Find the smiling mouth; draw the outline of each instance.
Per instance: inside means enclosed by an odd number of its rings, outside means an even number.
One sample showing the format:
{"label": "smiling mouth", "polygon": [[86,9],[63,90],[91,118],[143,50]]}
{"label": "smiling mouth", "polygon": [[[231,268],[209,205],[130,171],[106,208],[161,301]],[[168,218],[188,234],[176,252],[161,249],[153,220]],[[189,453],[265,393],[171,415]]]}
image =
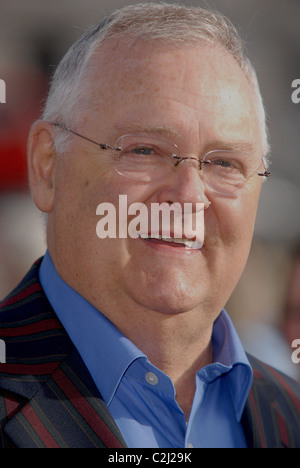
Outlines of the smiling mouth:
{"label": "smiling mouth", "polygon": [[168,245],[172,247],[182,248],[194,250],[198,250],[202,248],[203,244],[196,240],[189,239],[185,238],[164,237],[160,235],[143,235],[143,234],[139,237],[146,241],[159,243]]}

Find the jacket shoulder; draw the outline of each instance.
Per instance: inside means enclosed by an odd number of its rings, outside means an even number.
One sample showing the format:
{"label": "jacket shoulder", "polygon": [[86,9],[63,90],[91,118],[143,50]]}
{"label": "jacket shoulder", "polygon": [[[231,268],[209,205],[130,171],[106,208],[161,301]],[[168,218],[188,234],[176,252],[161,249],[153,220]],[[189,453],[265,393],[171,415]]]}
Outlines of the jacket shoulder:
{"label": "jacket shoulder", "polygon": [[300,384],[286,375],[252,356],[248,356],[249,361],[253,369],[253,383],[245,409],[244,416],[244,422],[247,422],[248,430],[250,422],[252,427],[251,436],[252,440],[250,445],[256,447],[300,447]]}
{"label": "jacket shoulder", "polygon": [[35,299],[45,297],[40,283],[38,274],[40,265],[42,258],[35,262],[29,271],[16,288],[1,301],[0,302],[0,324],[5,324],[6,320],[10,321],[12,315],[17,314],[18,310],[22,310],[23,306],[24,306]]}
{"label": "jacket shoulder", "polygon": [[[53,371],[61,360],[73,349],[72,345],[45,294],[39,281],[39,267],[42,259],[39,259],[16,288],[0,304],[0,338],[5,344],[5,362],[0,365],[0,392],[4,390],[18,393],[21,388],[26,387],[26,396],[31,395],[39,382],[45,380]],[[34,375],[29,379],[28,375]]]}
{"label": "jacket shoulder", "polygon": [[[259,385],[266,386],[270,386],[276,390],[276,395],[278,391],[288,397],[288,396],[296,401],[300,401],[300,383],[286,375],[280,371],[268,365],[256,358],[248,354],[249,361],[253,369],[254,377],[254,382]],[[299,409],[300,412],[300,406]]]}
{"label": "jacket shoulder", "polygon": [[110,413],[89,372],[51,306],[39,282],[39,268],[41,261],[37,261],[16,289],[0,303],[0,338],[4,338],[6,345],[6,363],[0,363],[0,448],[19,447],[66,447],[105,447],[118,448],[126,445],[121,434],[117,428]]}

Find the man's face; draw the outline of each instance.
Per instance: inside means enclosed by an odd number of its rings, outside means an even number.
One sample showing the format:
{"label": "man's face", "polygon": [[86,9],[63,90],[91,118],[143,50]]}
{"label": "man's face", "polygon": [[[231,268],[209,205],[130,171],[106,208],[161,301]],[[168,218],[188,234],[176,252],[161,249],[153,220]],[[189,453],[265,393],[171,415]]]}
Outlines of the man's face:
{"label": "man's face", "polygon": [[[108,151],[102,151],[87,141],[74,136],[69,152],[56,156],[54,206],[49,219],[49,249],[59,273],[70,285],[103,312],[123,309],[127,311],[147,310],[167,314],[176,314],[193,310],[215,318],[228,299],[238,280],[245,265],[250,247],[262,178],[253,176],[234,198],[223,197],[206,188],[195,164],[184,162],[162,180],[145,183],[123,177],[113,169],[113,161]],[[166,138],[177,144],[181,154],[202,157],[209,150],[240,145],[257,160],[262,156],[261,140],[252,91],[244,75],[234,60],[224,50],[203,44],[184,48],[136,44],[130,47],[109,41],[94,56],[88,69],[89,85],[86,106],[80,113],[81,119],[76,131],[98,142],[113,145],[122,134],[145,133]],[[203,248],[197,251],[141,239],[99,239],[96,234],[96,208],[101,203],[110,202],[118,209],[119,194],[127,195],[128,204],[142,202],[150,209],[152,203],[205,203],[205,238]]]}

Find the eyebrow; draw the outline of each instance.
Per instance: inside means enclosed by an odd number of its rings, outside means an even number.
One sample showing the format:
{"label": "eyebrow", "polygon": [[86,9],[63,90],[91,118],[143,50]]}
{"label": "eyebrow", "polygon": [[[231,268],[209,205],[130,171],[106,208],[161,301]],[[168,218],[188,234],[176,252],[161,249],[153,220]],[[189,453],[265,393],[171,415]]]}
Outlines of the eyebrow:
{"label": "eyebrow", "polygon": [[163,125],[152,127],[148,126],[144,126],[137,124],[129,124],[127,125],[121,124],[115,126],[116,130],[124,132],[122,133],[124,134],[131,133],[135,134],[136,133],[142,133],[151,134],[173,138],[181,135],[171,127]]}
{"label": "eyebrow", "polygon": [[[178,133],[178,131],[175,131],[173,127],[162,125],[153,127],[140,125],[135,123],[126,125],[122,124],[115,126],[116,130],[123,132],[123,135],[128,134],[142,133],[156,135],[170,139],[174,138],[178,139],[182,138],[182,134]],[[228,142],[216,139],[208,142],[204,147],[204,153],[214,150],[222,150],[238,152],[250,154],[255,152],[256,149],[254,144],[246,141],[236,142],[238,141]],[[180,146],[179,144],[176,145]]]}
{"label": "eyebrow", "polygon": [[254,153],[256,149],[254,144],[245,141],[237,142],[225,142],[221,140],[215,140],[208,143],[205,148],[206,151],[210,151],[214,149],[215,149],[238,152],[247,153]]}

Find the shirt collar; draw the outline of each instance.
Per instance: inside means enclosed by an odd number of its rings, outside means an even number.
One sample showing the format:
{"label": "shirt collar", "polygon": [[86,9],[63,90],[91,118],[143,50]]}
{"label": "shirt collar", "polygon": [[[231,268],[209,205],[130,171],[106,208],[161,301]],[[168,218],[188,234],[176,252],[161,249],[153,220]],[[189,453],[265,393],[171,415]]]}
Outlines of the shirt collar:
{"label": "shirt collar", "polygon": [[[48,251],[47,251],[41,265],[39,275],[41,284],[49,301],[58,317],[84,361],[92,376],[106,403],[109,404],[124,374],[130,365],[137,359],[142,358],[147,361],[147,357],[127,338],[98,310],[68,285],[63,280],[57,273]],[[214,324],[212,337],[214,357],[214,362],[199,371],[197,376],[209,383],[220,376],[226,374],[237,419],[240,420],[252,383],[252,370],[239,338],[231,321],[224,308]],[[106,360],[100,357],[106,355]]]}

